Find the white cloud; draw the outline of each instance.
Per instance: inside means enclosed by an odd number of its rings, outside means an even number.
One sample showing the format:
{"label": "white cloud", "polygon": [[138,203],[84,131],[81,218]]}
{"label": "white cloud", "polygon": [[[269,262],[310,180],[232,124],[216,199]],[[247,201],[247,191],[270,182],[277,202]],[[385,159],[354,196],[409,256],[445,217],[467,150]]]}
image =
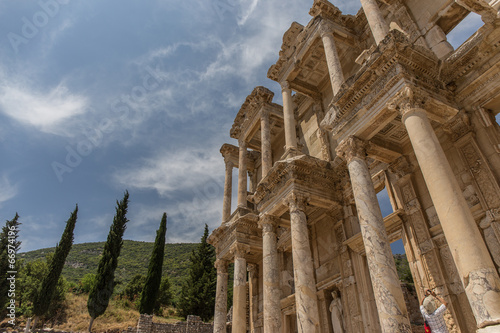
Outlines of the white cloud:
{"label": "white cloud", "polygon": [[0,179],[0,205],[4,202],[5,202],[15,197],[18,193],[18,187],[17,185],[13,185],[11,184],[9,179],[8,179],[7,175],[4,174]]}
{"label": "white cloud", "polygon": [[[192,149],[188,150],[169,151],[154,158],[146,159],[139,166],[125,170],[120,170],[115,173],[114,179],[117,183],[133,188],[155,190],[162,196],[167,197],[171,197],[182,191],[198,191],[208,184],[220,184],[220,178],[223,173],[223,163],[221,157],[207,152],[213,152],[218,150],[210,150]],[[210,193],[211,189],[207,186],[206,193]],[[204,196],[203,191],[199,195]]]}
{"label": "white cloud", "polygon": [[60,134],[62,129],[58,128],[63,122],[72,118],[85,112],[88,103],[85,97],[73,93],[62,83],[46,92],[31,87],[26,83],[20,83],[6,84],[12,82],[6,80],[0,88],[0,111],[19,122],[33,126],[44,132],[56,134]]}

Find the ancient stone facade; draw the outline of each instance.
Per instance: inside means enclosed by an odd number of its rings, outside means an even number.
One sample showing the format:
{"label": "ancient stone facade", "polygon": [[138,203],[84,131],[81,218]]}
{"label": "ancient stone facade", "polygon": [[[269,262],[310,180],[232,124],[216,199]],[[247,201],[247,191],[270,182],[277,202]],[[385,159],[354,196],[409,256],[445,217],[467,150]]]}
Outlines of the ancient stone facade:
{"label": "ancient stone facade", "polygon": [[[432,288],[449,302],[445,318],[450,332],[500,332],[500,128],[494,118],[500,111],[500,25],[498,0],[361,0],[361,8],[357,15],[345,15],[327,0],[315,0],[310,11],[311,20],[305,27],[295,21],[284,35],[278,61],[269,69],[268,77],[282,86],[283,106],[273,103],[273,92],[263,87],[256,87],[239,110],[230,134],[240,145],[224,144],[221,150],[226,166],[222,224],[208,238],[217,250],[217,298],[215,308],[214,333],[226,332],[228,264],[234,263],[232,332],[298,332],[399,333],[412,331],[408,310],[398,278],[390,246],[391,242],[402,238],[420,301],[424,288]],[[485,24],[459,48],[453,49],[445,36],[471,12],[479,14]],[[386,188],[394,212],[383,218],[376,193]],[[238,198],[234,211],[231,206],[233,168],[238,168]]]}

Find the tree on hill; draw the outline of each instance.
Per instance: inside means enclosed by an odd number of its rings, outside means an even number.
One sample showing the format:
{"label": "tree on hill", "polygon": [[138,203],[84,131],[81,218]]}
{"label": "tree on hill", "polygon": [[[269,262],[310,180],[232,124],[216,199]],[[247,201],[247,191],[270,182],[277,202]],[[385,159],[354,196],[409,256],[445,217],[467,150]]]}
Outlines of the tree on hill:
{"label": "tree on hill", "polygon": [[[49,274],[49,268],[54,257],[54,252],[48,254],[45,258],[40,258],[36,260],[28,262],[21,259],[19,263],[18,273],[16,281],[16,293],[17,311],[16,316],[20,316],[29,317],[33,316],[33,302],[41,288],[44,277]],[[40,319],[45,320],[56,319],[59,315],[64,316],[64,312],[65,308],[63,304],[67,288],[66,287],[67,283],[61,275],[57,281],[57,284],[48,310]]]}
{"label": "tree on hill", "polygon": [[47,313],[54,295],[58,282],[68,254],[70,251],[73,243],[74,235],[74,230],[77,219],[78,205],[77,205],[67,221],[66,226],[59,243],[56,247],[54,255],[51,261],[48,273],[43,280],[40,288],[35,297],[33,304],[33,313],[35,317],[33,325],[33,329],[35,329],[39,317]]}
{"label": "tree on hill", "polygon": [[123,242],[122,238],[128,221],[127,216],[129,194],[127,190],[121,202],[117,202],[116,213],[113,220],[107,240],[104,246],[103,253],[98,266],[95,284],[90,291],[87,306],[90,317],[89,331],[90,333],[94,319],[98,317],[104,313],[107,307],[114,288],[114,274],[118,263],[118,259]]}
{"label": "tree on hill", "polygon": [[207,243],[208,233],[208,226],[205,224],[205,230],[197,249],[193,251],[190,258],[191,264],[189,275],[182,286],[180,298],[178,303],[178,307],[182,316],[186,318],[189,315],[196,315],[200,316],[202,320],[207,321],[213,317],[214,311],[216,284],[216,270],[214,266],[215,258],[215,250],[211,245]]}
{"label": "tree on hill", "polygon": [[9,282],[7,274],[8,271],[16,271],[16,261],[15,263],[16,254],[20,247],[21,243],[18,239],[19,225],[22,224],[18,222],[19,216],[16,212],[14,219],[6,221],[5,225],[2,229],[0,235],[0,306],[2,318],[3,318],[6,309],[5,305],[8,299]]}
{"label": "tree on hill", "polygon": [[128,283],[125,288],[120,294],[120,298],[125,297],[129,300],[131,301],[135,301],[138,296],[140,296],[145,284],[146,278],[143,274],[136,274]]}
{"label": "tree on hill", "polygon": [[164,213],[158,230],[157,231],[154,247],[151,256],[149,264],[147,277],[141,295],[139,310],[140,314],[152,314],[157,306],[158,291],[159,291],[162,278],[162,268],[164,259],[165,237],[167,229],[167,214]]}
{"label": "tree on hill", "polygon": [[170,282],[168,278],[168,276],[164,276],[161,281],[159,292],[159,294],[156,302],[157,306],[155,310],[156,314],[161,313],[161,307],[171,305],[173,296],[170,287]]}

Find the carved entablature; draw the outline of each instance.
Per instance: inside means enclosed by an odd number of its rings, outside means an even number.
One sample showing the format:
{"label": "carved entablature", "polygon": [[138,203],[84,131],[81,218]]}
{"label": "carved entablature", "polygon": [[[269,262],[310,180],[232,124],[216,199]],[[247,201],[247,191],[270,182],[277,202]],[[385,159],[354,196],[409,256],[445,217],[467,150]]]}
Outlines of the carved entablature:
{"label": "carved entablature", "polygon": [[[373,126],[373,133],[366,133],[367,138],[371,136],[379,129],[383,127],[398,115],[387,106],[387,101],[395,97],[400,89],[409,86],[418,87],[432,102],[432,106],[437,106],[437,113],[449,118],[451,113],[448,109],[453,109],[453,94],[445,89],[439,78],[439,61],[432,51],[420,46],[411,44],[402,32],[392,29],[387,36],[373,52],[358,73],[347,80],[332,101],[331,107],[322,124],[323,128],[331,129],[333,136],[337,139],[355,134],[351,128]],[[369,119],[370,124],[366,123]]]}
{"label": "carved entablature", "polygon": [[229,224],[226,224],[218,228],[212,233],[208,239],[208,242],[213,245],[216,249],[217,258],[231,261],[234,257],[234,251],[230,251],[234,248],[235,244],[249,247],[245,258],[250,262],[257,263],[261,257],[262,251],[262,232],[258,225],[259,216],[251,213],[243,216]]}
{"label": "carved entablature", "polygon": [[498,31],[491,26],[485,25],[451,54],[444,62],[441,75],[447,87],[451,90],[455,92],[457,100],[464,105],[474,105],[482,100],[486,100],[496,93],[498,93],[500,79],[500,75],[497,68],[491,65],[499,62],[500,37]]}
{"label": "carved entablature", "polygon": [[309,15],[314,16],[312,17],[320,16],[324,18],[328,18],[334,20],[342,16],[342,12],[335,6],[328,1],[326,0],[315,0],[309,12]]}
{"label": "carved entablature", "polygon": [[351,15],[343,15],[339,8],[334,5],[328,1],[324,0],[315,0],[308,14],[314,17],[321,17],[322,19],[337,23],[342,27],[353,29],[355,28],[357,22],[355,17]]}
{"label": "carved entablature", "polygon": [[[220,151],[226,163],[231,163],[233,167],[239,168],[239,148],[233,145],[227,143],[222,145]],[[251,151],[247,151],[247,170],[252,173],[255,169],[256,162],[260,155],[260,152]]]}
{"label": "carved entablature", "polygon": [[295,44],[299,34],[303,31],[304,27],[300,24],[294,21],[291,26],[285,33],[283,37],[283,42],[279,54],[279,58],[275,65],[271,66],[268,72],[267,77],[275,81],[281,81],[281,77],[280,73],[285,65],[292,57],[296,49]]}
{"label": "carved entablature", "polygon": [[260,113],[264,107],[267,112],[272,112],[277,115],[281,115],[283,111],[281,106],[272,102],[274,95],[273,91],[261,86],[254,88],[254,89],[250,95],[248,95],[245,101],[242,105],[235,119],[232,127],[230,131],[230,136],[235,139],[241,139],[248,140],[247,136],[250,128],[260,117]]}
{"label": "carved entablature", "polygon": [[323,207],[330,207],[339,203],[341,199],[339,188],[339,179],[330,163],[307,155],[302,155],[297,157],[281,161],[276,162],[266,178],[258,186],[254,196],[254,201],[257,205],[259,211],[263,212],[264,206],[273,207],[272,203],[282,207],[286,212],[289,208],[284,205],[283,201],[290,192],[294,190],[300,190],[304,184],[308,184],[305,192],[310,198],[310,204],[314,206]]}

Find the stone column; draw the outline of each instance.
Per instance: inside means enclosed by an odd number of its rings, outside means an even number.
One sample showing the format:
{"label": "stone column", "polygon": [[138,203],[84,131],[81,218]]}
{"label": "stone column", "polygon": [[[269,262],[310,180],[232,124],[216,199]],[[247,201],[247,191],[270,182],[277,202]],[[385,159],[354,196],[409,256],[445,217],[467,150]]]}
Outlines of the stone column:
{"label": "stone column", "polygon": [[281,295],[278,257],[277,244],[277,238],[276,229],[279,223],[279,218],[267,214],[260,217],[259,224],[263,232],[263,273],[264,323],[264,333],[272,333],[281,331],[281,310],[280,301]]}
{"label": "stone column", "polygon": [[294,269],[295,297],[297,321],[298,333],[312,333],[319,332],[320,326],[316,288],[316,281],[314,273],[313,261],[309,239],[309,233],[305,211],[306,198],[297,193],[293,192],[286,199],[290,212],[292,251],[292,257]]}
{"label": "stone column", "polygon": [[237,333],[246,333],[247,324],[246,323],[246,302],[247,298],[246,291],[246,281],[247,271],[245,255],[249,252],[249,246],[242,244],[234,244],[231,249],[231,252],[234,256],[234,271],[233,294],[233,311],[232,332]]}
{"label": "stone column", "polygon": [[333,35],[333,28],[326,21],[321,22],[319,31],[321,36],[324,47],[332,88],[334,97],[336,95],[344,81],[344,78],[342,68]]}
{"label": "stone column", "polygon": [[227,222],[231,215],[231,208],[232,186],[232,173],[234,165],[231,161],[225,159],[225,179],[224,188],[223,203],[222,222]]}
{"label": "stone column", "polygon": [[227,304],[227,300],[228,268],[228,261],[221,259],[216,259],[215,266],[217,270],[216,300],[215,303],[214,326],[214,333],[226,333]]}
{"label": "stone column", "polygon": [[256,331],[255,324],[257,320],[258,312],[258,268],[256,264],[247,264],[248,277],[249,283],[249,320],[250,332],[253,333]]}
{"label": "stone column", "polygon": [[239,170],[238,177],[238,208],[246,208],[247,206],[247,148],[247,144],[245,140],[240,138],[239,141],[239,167],[238,172]]}
{"label": "stone column", "polygon": [[361,3],[368,22],[374,38],[377,45],[384,39],[389,31],[389,27],[383,16],[381,11],[378,5],[376,0],[361,0]]}
{"label": "stone column", "polygon": [[452,255],[466,292],[470,304],[477,323],[478,328],[495,325],[500,325],[500,279],[481,235],[449,163],[422,105],[425,98],[416,91],[407,88],[401,93],[397,102],[402,114],[402,121],[406,128],[418,162],[435,208]]}
{"label": "stone column", "polygon": [[292,149],[297,149],[296,125],[295,120],[292,97],[292,92],[289,83],[285,81],[286,82],[281,83],[283,100],[284,123],[285,131],[285,150]]}
{"label": "stone column", "polygon": [[349,137],[337,146],[337,154],[346,159],[350,176],[362,236],[364,244],[379,317],[383,333],[411,333],[411,326],[407,315],[407,311],[389,241],[369,170],[365,160],[366,154],[364,142],[354,137]]}
{"label": "stone column", "polygon": [[264,108],[261,112],[261,147],[262,169],[262,179],[267,175],[269,171],[272,167],[272,149],[271,144],[270,121],[270,117],[269,110]]}

